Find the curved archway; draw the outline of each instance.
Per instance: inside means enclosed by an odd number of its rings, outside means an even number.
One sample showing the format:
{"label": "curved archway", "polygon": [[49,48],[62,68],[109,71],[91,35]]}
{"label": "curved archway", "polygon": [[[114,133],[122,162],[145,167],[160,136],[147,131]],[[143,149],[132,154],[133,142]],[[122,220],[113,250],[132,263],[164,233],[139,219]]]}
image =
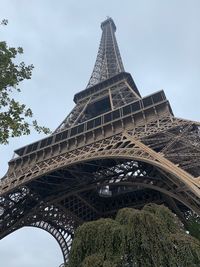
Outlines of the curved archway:
{"label": "curved archway", "polygon": [[59,266],[63,261],[63,257],[60,248],[54,238],[46,232],[44,230],[33,227],[24,227],[19,229],[13,233],[4,238],[3,242],[0,242],[1,260],[1,266],[14,267],[12,266],[18,267],[25,266],[36,267],[47,266],[52,267]]}
{"label": "curved archway", "polygon": [[68,232],[63,230],[64,229],[59,229],[51,224],[47,222],[42,221],[38,221],[31,224],[30,226],[38,228],[43,230],[47,232],[53,236],[59,245],[60,249],[61,249],[64,261],[65,262],[67,261],[71,245],[72,241],[72,237]]}
{"label": "curved archway", "polygon": [[[36,179],[44,175],[48,175],[50,172],[69,167],[72,165],[77,164],[91,160],[95,159],[99,159],[114,158],[135,160],[148,163],[149,164],[159,168],[168,173],[180,181],[188,190],[186,190],[188,194],[190,193],[192,198],[196,197],[196,201],[200,204],[200,186],[198,178],[195,180],[193,176],[180,168],[164,157],[145,145],[139,141],[134,139],[130,136],[126,136],[122,135],[118,140],[109,140],[109,145],[105,140],[95,143],[92,147],[88,147],[78,148],[71,154],[67,153],[57,156],[53,160],[49,159],[45,161],[45,165],[41,163],[34,167],[34,172],[28,172],[22,177],[30,177],[27,179],[31,179],[30,176]],[[123,143],[123,147],[118,147],[122,145]]]}
{"label": "curved archway", "polygon": [[[70,162],[70,163],[63,166],[61,167],[67,167],[76,164],[83,163],[89,161],[93,159],[99,160],[108,158],[109,159],[114,159],[112,158],[121,159],[134,160],[142,162],[145,162],[149,164],[159,168],[162,169],[175,177],[180,180],[180,182],[186,185],[192,192],[197,193],[200,197],[200,187],[197,180],[195,181],[191,175],[183,170],[179,168],[174,164],[169,162],[168,160],[164,159],[168,164],[165,164],[153,158],[136,155],[134,155],[133,151],[128,151],[129,153],[128,152],[123,150],[121,151],[115,149],[111,149],[107,151],[100,151],[92,153],[86,156],[85,155],[81,156],[76,160]],[[185,178],[187,179],[183,179],[183,177]],[[196,184],[196,188],[194,187]],[[56,168],[59,169],[60,167]],[[176,171],[179,170],[178,172]]]}
{"label": "curved archway", "polygon": [[[120,186],[125,186],[126,190],[130,187],[136,191],[140,191],[141,188],[146,188],[161,192],[166,195],[181,202],[185,206],[200,214],[198,188],[192,176],[164,158],[158,156],[156,152],[143,149],[142,146],[126,141],[126,145],[122,148],[116,148],[116,142],[113,146],[107,145],[104,147],[95,148],[89,152],[76,149],[81,154],[72,153],[72,155],[64,154],[55,158],[47,160],[44,164],[34,166],[34,171],[30,169],[22,175],[24,180],[26,178],[30,180],[29,187],[36,190],[37,193],[42,196],[41,200],[44,204],[51,203],[58,204],[67,209],[79,219],[83,220],[93,220],[104,213],[98,211],[99,207],[93,207],[90,203],[91,199],[87,200],[84,199],[85,195],[82,198],[82,193],[95,188],[95,195],[93,199],[99,194],[99,190],[105,185],[112,187],[118,187],[120,193],[123,193]],[[64,238],[60,237],[60,232],[56,228],[52,230],[53,235],[61,240],[60,246],[63,251],[62,246],[65,242]],[[46,216],[41,220],[35,220],[35,222],[46,222]],[[64,259],[67,259],[68,250],[66,249],[64,253]],[[59,192],[58,199],[55,192]],[[45,189],[40,186],[44,183]],[[73,195],[75,199],[70,199]],[[79,204],[82,204],[81,209]],[[34,222],[30,220],[29,223]],[[39,185],[37,188],[37,182]]]}
{"label": "curved archway", "polygon": [[[20,183],[28,181],[30,182],[41,178],[48,175],[53,172],[70,167],[70,166],[95,159],[101,159],[112,158],[136,160],[147,163],[161,169],[171,175],[175,179],[179,179],[179,185],[184,191],[187,196],[196,202],[196,204],[200,205],[200,183],[199,179],[194,179],[193,176],[182,169],[172,162],[168,160],[162,155],[158,153],[130,135],[125,132],[114,136],[101,140],[95,142],[90,145],[83,146],[78,148],[73,147],[73,151],[68,151],[67,148],[63,147],[63,151],[55,150],[60,153],[52,157],[48,157],[43,161],[38,162],[31,168],[24,167],[23,171],[19,170],[19,175],[17,172],[13,175],[18,178],[11,184],[8,186],[12,187],[19,179]],[[8,191],[8,188],[4,189]]]}
{"label": "curved archway", "polygon": [[[122,162],[123,168],[128,163],[132,162],[136,167],[134,170],[134,181],[131,181],[132,184],[142,187],[149,188],[159,191],[177,200],[183,204],[197,213],[200,213],[200,211],[197,206],[195,197],[192,196],[192,192],[188,192],[188,196],[191,193],[191,198],[186,197],[186,194],[181,189],[185,187],[185,183],[179,176],[175,175],[173,171],[168,166],[165,168],[158,162],[155,163],[152,159],[148,160],[138,157],[126,156],[126,157],[119,155],[117,157],[112,155],[105,155],[105,152],[103,157],[93,157],[93,159],[82,160],[78,162],[73,163],[65,167],[66,172],[71,173],[76,172],[81,179],[81,182],[87,176],[93,176],[94,179],[91,178],[90,182],[96,184],[103,182],[110,185],[116,183],[116,180],[120,184],[122,177],[118,176],[123,174],[117,173],[117,170],[119,170],[119,162]],[[86,173],[87,166],[92,165],[98,168],[102,168],[101,171],[103,175],[103,169],[108,172],[109,167],[106,169],[103,162],[107,162],[104,164],[106,165],[108,161],[115,161],[116,163],[114,164],[117,169],[115,173],[115,181],[113,177],[111,181],[105,181],[110,179],[108,175],[107,179],[104,172],[105,177],[101,177],[101,181],[97,181],[97,173],[91,175],[91,169],[92,168],[88,167],[89,171]],[[151,166],[151,171],[157,172],[156,177],[151,177],[151,175],[148,175],[146,171],[148,166],[149,169]],[[137,177],[141,180],[136,179],[138,170],[140,172],[140,176]],[[130,175],[122,178],[125,179],[132,177]],[[80,187],[77,192],[81,192],[82,188]],[[139,164],[143,165],[139,170]],[[89,182],[86,187],[88,188],[90,187]],[[159,175],[161,179],[158,179]],[[86,175],[82,174],[85,173]],[[72,193],[73,195],[73,188]]]}

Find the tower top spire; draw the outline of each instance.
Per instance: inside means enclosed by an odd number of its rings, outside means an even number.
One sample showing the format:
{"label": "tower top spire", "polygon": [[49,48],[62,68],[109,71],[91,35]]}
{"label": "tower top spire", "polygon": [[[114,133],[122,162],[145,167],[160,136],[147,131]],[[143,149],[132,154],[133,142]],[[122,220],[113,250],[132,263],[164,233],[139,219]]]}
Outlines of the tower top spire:
{"label": "tower top spire", "polygon": [[87,86],[87,88],[95,85],[120,73],[120,72],[124,72],[124,69],[122,61],[116,39],[115,34],[116,30],[116,26],[112,18],[108,17],[106,20],[101,23],[102,35],[98,52],[97,57],[93,71]]}
{"label": "tower top spire", "polygon": [[116,26],[112,18],[108,16],[106,20],[101,23],[101,28],[103,31],[105,26],[106,27],[109,23],[113,28],[115,33],[116,29]]}

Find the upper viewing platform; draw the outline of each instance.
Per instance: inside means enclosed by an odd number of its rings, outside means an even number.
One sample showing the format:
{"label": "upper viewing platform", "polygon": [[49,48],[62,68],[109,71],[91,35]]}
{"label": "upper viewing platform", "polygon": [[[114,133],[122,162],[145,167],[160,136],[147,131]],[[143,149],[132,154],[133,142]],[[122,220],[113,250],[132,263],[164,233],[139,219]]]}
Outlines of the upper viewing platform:
{"label": "upper viewing platform", "polygon": [[79,92],[75,94],[74,99],[74,101],[77,105],[77,103],[85,98],[90,96],[98,92],[98,91],[102,91],[104,88],[111,87],[113,84],[123,80],[126,80],[130,87],[136,94],[139,97],[137,98],[141,98],[140,92],[139,91],[131,75],[132,74],[130,74],[126,72],[120,72],[120,73],[99,83],[93,86]]}

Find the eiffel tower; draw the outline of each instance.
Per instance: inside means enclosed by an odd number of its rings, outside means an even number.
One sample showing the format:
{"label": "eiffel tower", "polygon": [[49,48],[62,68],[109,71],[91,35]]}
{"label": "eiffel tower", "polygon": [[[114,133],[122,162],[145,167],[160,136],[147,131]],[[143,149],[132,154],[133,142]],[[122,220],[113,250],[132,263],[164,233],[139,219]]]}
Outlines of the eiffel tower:
{"label": "eiffel tower", "polygon": [[142,98],[133,79],[129,73],[125,72],[115,36],[116,26],[110,17],[101,23],[102,35],[94,69],[86,89],[77,93],[74,97],[75,107],[59,126],[52,135],[33,143],[15,150],[15,156],[9,163],[9,169],[0,182],[0,239],[25,226],[31,226],[43,229],[51,234],[58,242],[63,254],[64,262],[67,261],[75,228],[86,221],[95,220],[101,217],[113,217],[119,208],[126,207],[140,208],[151,202],[166,205],[183,220],[188,211],[192,211],[200,215],[200,123],[175,117],[165,94],[162,90]]}

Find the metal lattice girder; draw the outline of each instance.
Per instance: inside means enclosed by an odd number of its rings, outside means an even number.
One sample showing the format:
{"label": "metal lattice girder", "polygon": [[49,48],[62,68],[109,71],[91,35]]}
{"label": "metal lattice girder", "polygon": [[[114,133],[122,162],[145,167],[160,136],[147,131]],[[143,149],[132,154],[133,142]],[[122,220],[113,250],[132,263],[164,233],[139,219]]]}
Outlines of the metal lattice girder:
{"label": "metal lattice girder", "polygon": [[[7,192],[12,189],[29,181],[40,175],[44,175],[45,173],[55,169],[64,167],[65,165],[73,163],[77,161],[91,158],[94,156],[94,152],[98,157],[98,154],[106,152],[103,150],[107,145],[110,148],[114,146],[117,148],[117,143],[122,142],[122,134],[115,134],[108,138],[104,138],[102,136],[101,140],[87,144],[82,144],[82,146],[65,151],[66,150],[60,151],[59,155],[56,150],[55,155],[51,153],[47,158],[43,157],[41,161],[36,162],[36,158],[32,158],[28,165],[21,162],[21,164],[18,163],[17,168],[11,168],[9,174],[9,179],[5,178],[0,184],[1,192]],[[187,127],[188,123],[193,123],[188,121],[177,119],[173,119],[164,117],[157,121],[154,120],[147,125],[139,125],[138,127],[131,129],[127,129],[128,133],[135,136],[145,142],[149,141],[152,137],[155,145],[160,139],[162,135],[168,135],[173,129],[177,131],[181,131],[184,126]],[[193,142],[193,146],[188,136],[187,138],[193,152],[200,145]],[[117,150],[113,150],[115,151],[120,152]],[[167,145],[167,142],[164,144]],[[199,176],[199,173],[196,175]]]}
{"label": "metal lattice girder", "polygon": [[57,226],[54,226],[49,223],[43,221],[39,221],[35,223],[32,223],[30,226],[34,227],[39,228],[46,231],[52,235],[57,241],[61,249],[63,255],[64,261],[65,262],[69,261],[68,260],[69,252],[71,247],[72,239],[71,235],[66,231],[60,228],[60,230]]}
{"label": "metal lattice girder", "polygon": [[20,228],[26,226],[31,226],[35,227],[40,228],[48,232],[56,239],[59,244],[62,251],[65,262],[67,261],[74,231],[77,226],[75,220],[72,215],[59,205],[56,206],[52,204],[48,205],[40,200],[34,195],[34,205],[32,202],[30,205],[30,197],[31,193],[27,188],[23,188],[23,191],[27,193],[20,197],[15,197],[21,193],[15,194],[9,194],[10,199],[6,198],[1,198],[1,207],[3,207],[4,211],[0,218],[0,239]]}
{"label": "metal lattice girder", "polygon": [[[29,168],[25,168],[21,169],[18,173],[10,173],[10,178],[13,175],[19,175],[18,180],[19,178],[20,183],[30,181],[35,179],[38,177],[56,169],[62,168],[69,165],[88,160],[100,157],[126,157],[140,158],[140,160],[147,160],[153,164],[159,165],[159,167],[166,169],[170,172],[174,169],[174,172],[178,172],[181,178],[186,177],[183,182],[190,186],[192,191],[195,191],[193,186],[199,186],[199,179],[194,177],[190,174],[185,172],[172,162],[168,160],[159,153],[154,151],[142,143],[141,148],[136,145],[133,145],[131,140],[128,140],[131,132],[131,130],[128,130],[128,136],[124,133],[116,135],[110,138],[107,138],[89,145],[58,156],[38,163],[39,164],[34,165],[32,170]],[[9,180],[10,186],[12,186],[11,180]],[[146,150],[148,151],[150,149],[151,153],[147,153]],[[23,173],[23,176],[20,176],[20,173]],[[174,128],[177,127],[175,123]],[[135,138],[134,143],[137,142]],[[153,156],[149,156],[153,153]]]}

